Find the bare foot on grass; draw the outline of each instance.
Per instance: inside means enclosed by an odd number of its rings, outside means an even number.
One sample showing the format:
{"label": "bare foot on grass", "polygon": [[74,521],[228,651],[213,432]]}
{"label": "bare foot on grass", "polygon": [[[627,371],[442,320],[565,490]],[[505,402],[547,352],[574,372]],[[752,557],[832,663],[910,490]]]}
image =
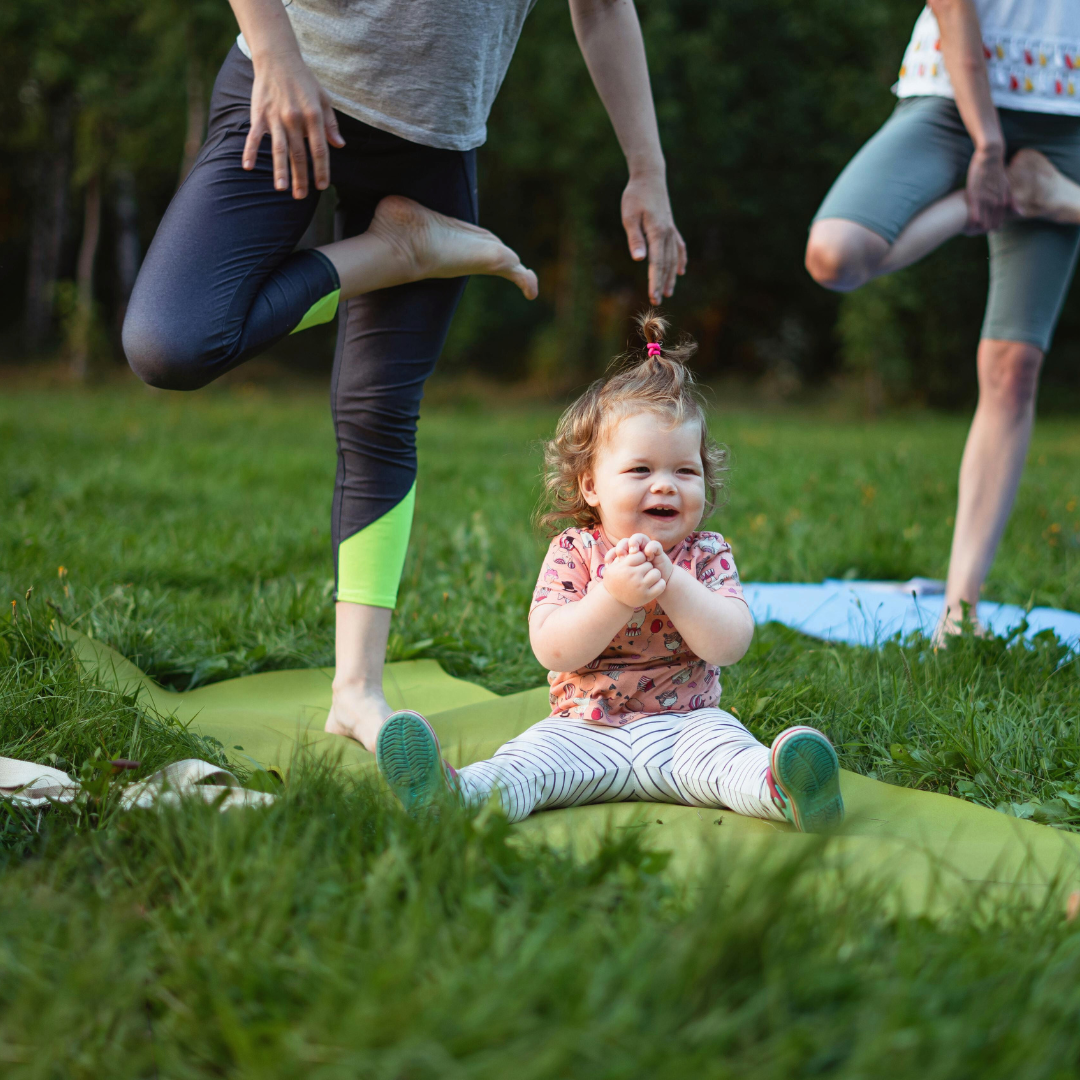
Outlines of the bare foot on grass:
{"label": "bare foot on grass", "polygon": [[368,232],[388,245],[407,264],[410,279],[451,278],[472,275],[500,276],[515,283],[528,299],[536,299],[538,290],[536,274],[523,265],[518,255],[490,231],[433,211],[408,198],[394,195],[383,198],[378,205]]}
{"label": "bare foot on grass", "polygon": [[362,687],[348,686],[333,689],[332,705],[324,727],[327,733],[345,736],[361,743],[366,748],[374,754],[378,733],[384,721],[393,711],[381,691],[370,691]]}
{"label": "bare foot on grass", "polygon": [[988,631],[979,621],[973,608],[965,604],[961,604],[954,608],[948,605],[942,609],[942,613],[931,640],[934,647],[939,648],[947,644],[949,638],[959,635],[966,629],[970,629],[975,636],[982,637],[988,636]]}
{"label": "bare foot on grass", "polygon": [[1080,224],[1080,186],[1067,178],[1040,152],[1032,149],[1020,149],[1008,165],[1008,178],[1016,211],[1022,218],[1039,218],[1062,224]]}

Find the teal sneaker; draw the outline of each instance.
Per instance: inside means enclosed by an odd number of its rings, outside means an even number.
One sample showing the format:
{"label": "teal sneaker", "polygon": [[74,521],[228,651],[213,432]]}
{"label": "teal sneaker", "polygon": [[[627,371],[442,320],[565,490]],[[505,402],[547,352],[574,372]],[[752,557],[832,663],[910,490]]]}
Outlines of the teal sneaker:
{"label": "teal sneaker", "polygon": [[447,795],[457,795],[456,772],[442,759],[439,741],[434,730],[422,715],[409,709],[393,713],[384,723],[377,736],[376,759],[379,770],[407,812],[412,813],[429,808]]}
{"label": "teal sneaker", "polygon": [[844,817],[844,805],[840,790],[838,760],[832,745],[822,732],[807,726],[796,726],[783,731],[773,742],[767,780],[773,802],[800,832],[824,832],[840,824]]}

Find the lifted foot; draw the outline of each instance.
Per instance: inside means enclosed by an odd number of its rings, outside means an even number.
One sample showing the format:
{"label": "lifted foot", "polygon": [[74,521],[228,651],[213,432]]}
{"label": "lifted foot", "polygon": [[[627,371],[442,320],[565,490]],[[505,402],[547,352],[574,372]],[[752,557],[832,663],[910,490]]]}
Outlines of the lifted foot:
{"label": "lifted foot", "polygon": [[490,231],[433,211],[410,199],[397,195],[384,197],[378,205],[368,232],[395,248],[412,268],[412,279],[451,278],[472,275],[488,275],[504,277],[517,285],[528,299],[535,299],[538,291],[536,274],[524,266],[517,254]]}
{"label": "lifted foot", "polygon": [[1020,216],[1026,218],[1039,218],[1061,224],[1080,224],[1080,186],[1067,178],[1041,153],[1032,149],[1021,149],[1013,158],[1008,167],[1008,176],[1015,209]]}

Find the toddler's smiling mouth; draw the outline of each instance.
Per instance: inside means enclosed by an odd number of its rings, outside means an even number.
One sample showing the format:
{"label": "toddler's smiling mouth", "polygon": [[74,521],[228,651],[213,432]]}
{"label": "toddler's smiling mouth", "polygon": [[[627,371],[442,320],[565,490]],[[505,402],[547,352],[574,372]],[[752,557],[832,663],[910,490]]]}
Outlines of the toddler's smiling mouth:
{"label": "toddler's smiling mouth", "polygon": [[677,517],[679,513],[678,509],[668,506],[657,506],[646,509],[644,512],[651,516],[663,519],[669,519]]}

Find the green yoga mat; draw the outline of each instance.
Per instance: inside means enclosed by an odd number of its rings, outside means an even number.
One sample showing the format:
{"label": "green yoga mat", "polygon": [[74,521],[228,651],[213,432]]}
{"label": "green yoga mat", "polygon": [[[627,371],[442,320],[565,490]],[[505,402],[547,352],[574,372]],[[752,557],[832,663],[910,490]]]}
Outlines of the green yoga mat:
{"label": "green yoga mat", "polygon": [[[1019,893],[1038,903],[1056,886],[1080,887],[1080,836],[1014,818],[951,797],[893,786],[844,770],[841,783],[848,815],[842,828],[826,842],[794,832],[790,827],[722,811],[643,803],[604,804],[538,813],[516,827],[519,837],[570,846],[587,854],[608,829],[639,829],[651,847],[671,852],[671,870],[684,876],[716,858],[746,867],[802,853],[822,859],[826,877],[835,885],[852,875],[891,880],[905,904],[919,910],[955,903],[957,890]],[[297,753],[329,754],[347,770],[374,769],[374,757],[354,741],[322,731],[331,698],[332,669],[277,671],[234,679],[180,693],[165,690],[112,649],[73,631],[66,632],[84,669],[104,684],[134,694],[161,714],[174,716],[201,734],[219,739],[232,761],[249,768],[259,766],[286,774]],[[435,727],[449,761],[458,766],[490,756],[498,746],[548,714],[547,687],[502,697],[445,673],[434,660],[419,660],[387,665],[384,686],[390,705],[420,710]]]}

